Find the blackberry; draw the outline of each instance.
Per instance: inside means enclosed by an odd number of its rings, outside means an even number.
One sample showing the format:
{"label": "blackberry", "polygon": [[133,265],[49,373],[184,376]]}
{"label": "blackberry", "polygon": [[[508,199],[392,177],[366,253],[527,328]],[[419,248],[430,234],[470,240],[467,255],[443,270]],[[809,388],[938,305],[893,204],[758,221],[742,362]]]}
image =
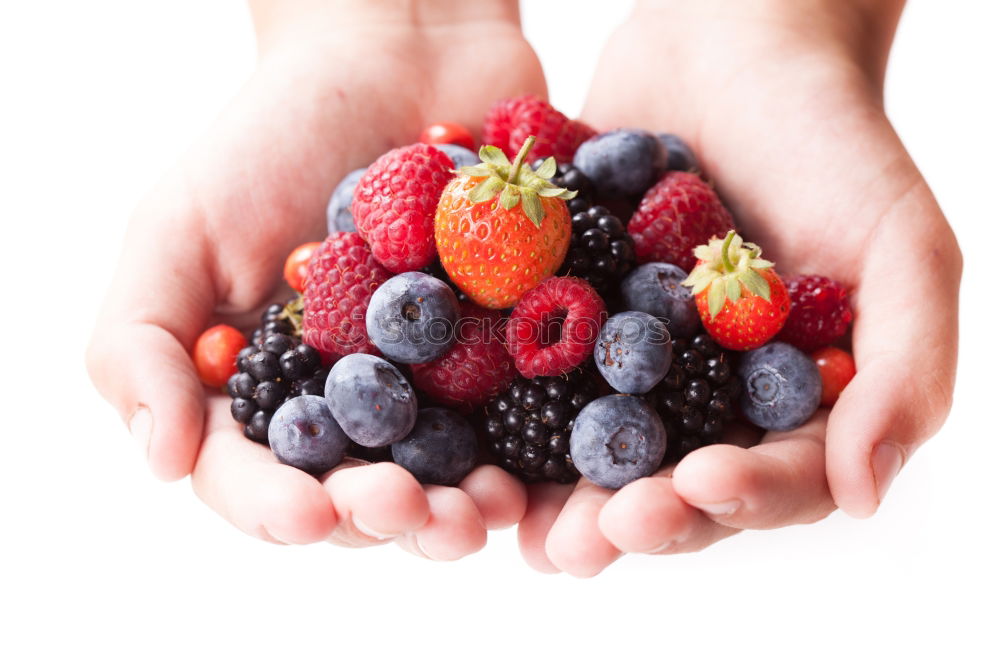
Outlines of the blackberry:
{"label": "blackberry", "polygon": [[[576,196],[566,202],[571,215],[587,210],[593,205],[594,197],[594,187],[588,177],[581,171],[570,163],[557,164],[556,176],[549,179],[555,186],[578,192]],[[536,170],[542,165],[545,159],[538,159],[532,164],[532,168]]]}
{"label": "blackberry", "polygon": [[554,377],[518,378],[506,390],[491,401],[486,408],[485,430],[492,449],[503,467],[525,481],[553,481],[561,483],[573,483],[580,476],[569,455],[570,435],[575,418],[581,409],[598,396],[598,383],[591,373],[578,369],[567,375]]}
{"label": "blackberry", "polygon": [[584,278],[605,298],[617,292],[621,279],[635,267],[635,245],[623,222],[602,206],[592,206],[587,209],[573,214],[571,242],[563,265],[559,271],[559,275],[570,275]]}
{"label": "blackberry", "polygon": [[287,304],[275,303],[267,308],[261,318],[261,328],[254,332],[251,344],[240,351],[237,357],[237,373],[231,376],[227,384],[227,391],[232,398],[231,413],[235,420],[244,425],[244,433],[247,438],[262,444],[268,444],[268,428],[274,412],[290,398],[302,395],[323,395],[328,369],[323,367],[318,351],[302,341],[296,333],[301,319],[296,317],[293,300]]}
{"label": "blackberry", "polygon": [[668,447],[667,462],[676,462],[689,452],[706,445],[719,442],[724,428],[736,415],[740,388],[740,384],[735,372],[739,354],[722,348],[706,333],[702,332],[688,340],[676,338],[673,342],[673,360],[667,376],[645,396],[660,415],[667,429]]}

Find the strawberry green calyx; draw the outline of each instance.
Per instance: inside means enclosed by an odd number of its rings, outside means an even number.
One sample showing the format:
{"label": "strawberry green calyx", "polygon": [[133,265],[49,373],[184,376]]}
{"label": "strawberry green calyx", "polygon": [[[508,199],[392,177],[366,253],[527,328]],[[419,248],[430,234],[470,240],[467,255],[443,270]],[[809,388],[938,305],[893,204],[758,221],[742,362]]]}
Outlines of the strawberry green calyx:
{"label": "strawberry green calyx", "polygon": [[714,318],[723,308],[727,300],[735,303],[741,298],[744,287],[751,294],[771,302],[771,287],[761,272],[773,267],[774,263],[761,258],[761,248],[753,243],[746,242],[734,231],[729,231],[724,239],[713,238],[708,244],[699,246],[693,251],[699,262],[682,284],[690,287],[694,295],[708,289],[708,302],[710,317]]}
{"label": "strawberry green calyx", "polygon": [[512,164],[500,148],[488,145],[480,148],[479,155],[483,163],[469,167],[460,167],[459,172],[465,175],[485,178],[469,192],[468,199],[474,203],[483,203],[491,200],[499,194],[499,203],[507,210],[511,210],[520,203],[526,216],[539,228],[545,216],[540,197],[547,197],[569,200],[576,196],[576,192],[557,187],[549,181],[556,173],[556,161],[549,156],[536,171],[523,162],[535,141],[535,136],[528,136]]}

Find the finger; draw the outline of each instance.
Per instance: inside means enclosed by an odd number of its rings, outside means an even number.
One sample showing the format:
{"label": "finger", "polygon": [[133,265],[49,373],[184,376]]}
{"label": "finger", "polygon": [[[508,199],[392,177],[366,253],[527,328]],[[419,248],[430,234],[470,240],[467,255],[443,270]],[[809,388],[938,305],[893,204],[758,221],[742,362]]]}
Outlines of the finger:
{"label": "finger", "polygon": [[518,527],[518,540],[521,553],[528,565],[541,573],[559,573],[560,569],[551,562],[546,554],[545,543],[549,532],[574,488],[572,484],[540,483],[527,486],[527,505],[524,516]]}
{"label": "finger", "polygon": [[428,521],[430,510],[428,497],[423,488],[410,473],[396,464],[386,462],[358,466],[350,461],[347,466],[342,465],[325,477],[323,484],[340,519],[329,540],[338,545],[358,547],[382,544],[419,529]]}
{"label": "finger", "polygon": [[826,480],[824,441],[827,410],[823,410],[806,425],[791,433],[771,433],[757,446],[746,449],[725,444],[713,445],[692,452],[679,463],[674,471],[673,487],[683,501],[703,511],[718,523],[741,529],[769,529],[789,525],[815,522],[829,515],[835,508]]}
{"label": "finger", "polygon": [[607,539],[598,527],[598,518],[602,508],[612,495],[613,491],[596,486],[585,480],[581,480],[567,500],[549,532],[545,544],[545,552],[550,562],[560,570],[577,577],[590,577],[599,573],[621,556],[621,552]]}
{"label": "finger", "polygon": [[397,543],[407,551],[436,561],[453,561],[479,551],[485,546],[487,540],[486,527],[473,500],[462,490],[452,487],[428,485],[425,490],[430,509],[429,517],[425,524],[413,533],[400,538]]}
{"label": "finger", "polygon": [[600,511],[598,524],[602,533],[612,545],[623,552],[646,553],[675,553],[696,551],[738,531],[716,523],[681,499],[675,491],[669,471],[665,470],[653,476],[637,480],[627,485],[612,496]]}
{"label": "finger", "polygon": [[[962,258],[952,234],[924,182],[920,180],[889,211],[873,235],[857,295],[853,349],[858,371],[832,409],[827,437],[827,465],[830,488],[837,505],[853,517],[868,517],[875,511],[906,459],[941,426],[951,406],[957,357],[957,307]],[[915,220],[927,221],[921,234],[911,233]]]}
{"label": "finger", "polygon": [[205,440],[192,475],[192,486],[198,497],[224,518],[246,533],[267,540],[293,544],[311,543],[325,539],[337,525],[337,516],[330,498],[317,479],[295,468],[278,463],[270,449],[247,440],[229,414],[228,401],[222,396],[209,401],[208,417]]}
{"label": "finger", "polygon": [[527,507],[527,494],[524,484],[495,465],[485,465],[475,468],[458,486],[473,500],[487,530],[503,529],[516,524],[523,518]]}

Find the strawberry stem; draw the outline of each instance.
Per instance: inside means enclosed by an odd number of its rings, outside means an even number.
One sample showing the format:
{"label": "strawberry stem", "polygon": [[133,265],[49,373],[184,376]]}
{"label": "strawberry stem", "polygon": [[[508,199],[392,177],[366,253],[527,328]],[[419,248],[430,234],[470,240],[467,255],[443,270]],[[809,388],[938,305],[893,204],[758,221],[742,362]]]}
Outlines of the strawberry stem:
{"label": "strawberry stem", "polygon": [[517,176],[521,166],[528,153],[535,142],[536,138],[534,135],[530,135],[522,146],[515,158],[510,169],[509,175],[507,179],[507,183],[517,183]]}
{"label": "strawberry stem", "polygon": [[732,263],[729,256],[729,248],[736,231],[729,230],[721,248],[721,256],[724,268],[726,273],[735,272],[735,267]]}

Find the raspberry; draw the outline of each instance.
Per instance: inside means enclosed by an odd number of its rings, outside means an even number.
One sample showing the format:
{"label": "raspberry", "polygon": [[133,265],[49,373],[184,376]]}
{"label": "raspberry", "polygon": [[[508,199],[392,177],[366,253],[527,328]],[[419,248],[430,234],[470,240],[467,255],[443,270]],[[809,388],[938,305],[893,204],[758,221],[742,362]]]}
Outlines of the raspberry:
{"label": "raspberry", "polygon": [[507,327],[507,344],[518,371],[526,378],[557,375],[567,372],[587,359],[593,351],[599,332],[607,317],[605,303],[590,284],[583,279],[571,277],[552,277],[526,293],[513,311]]}
{"label": "raspberry", "polygon": [[570,162],[578,146],[596,133],[592,128],[578,121],[571,120],[546,102],[534,96],[529,95],[499,101],[491,109],[485,118],[483,132],[483,144],[500,147],[510,158],[516,154],[529,135],[534,135],[537,140],[526,158],[530,160],[552,156],[559,162]]}
{"label": "raspberry", "polygon": [[800,275],[785,280],[791,302],[791,307],[787,320],[776,338],[787,342],[807,353],[832,343],[845,334],[853,317],[846,289],[842,284],[824,276],[816,275]]}
{"label": "raspberry", "polygon": [[628,225],[628,230],[635,240],[636,252],[640,264],[653,261],[671,263],[690,273],[696,262],[693,251],[696,246],[706,243],[714,236],[722,238],[734,227],[732,217],[711,187],[694,174],[686,172],[669,172],[647,191]]}
{"label": "raspberry", "polygon": [[851,354],[841,349],[834,347],[825,347],[810,354],[819,369],[822,385],[821,406],[832,407],[838,399],[840,394],[857,372],[854,360]]}
{"label": "raspberry", "polygon": [[306,287],[303,296],[303,341],[319,350],[328,365],[343,356],[353,353],[380,354],[367,337],[365,320],[366,310],[372,294],[391,275],[375,258],[369,248],[356,232],[333,232],[315,252],[307,268]]}
{"label": "raspberry", "polygon": [[394,273],[419,270],[432,262],[436,254],[434,238],[434,216],[442,191],[452,176],[453,163],[447,155],[436,148],[423,144],[414,144],[385,153],[370,166],[357,185],[352,205],[352,212],[358,232],[370,245],[372,253],[380,263]]}
{"label": "raspberry", "polygon": [[456,329],[456,341],[443,356],[430,363],[411,365],[414,385],[434,400],[446,405],[468,410],[482,405],[509,385],[517,375],[513,361],[504,346],[500,314],[463,301],[460,305],[459,319]]}

